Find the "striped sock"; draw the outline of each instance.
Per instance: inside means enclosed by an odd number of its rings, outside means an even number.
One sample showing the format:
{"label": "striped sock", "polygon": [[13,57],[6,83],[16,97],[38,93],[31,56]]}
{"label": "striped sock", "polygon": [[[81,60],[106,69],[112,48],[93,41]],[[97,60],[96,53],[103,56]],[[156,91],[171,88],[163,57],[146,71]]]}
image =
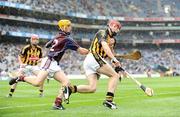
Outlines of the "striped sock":
{"label": "striped sock", "polygon": [[9,96],[12,96],[13,92],[14,94],[15,89],[12,89],[11,87],[9,94]]}
{"label": "striped sock", "polygon": [[114,93],[108,92],[107,92],[106,96],[106,100],[110,102],[112,102],[114,97]]}
{"label": "striped sock", "polygon": [[70,85],[69,87],[71,91],[71,93],[76,93],[77,91],[77,86],[75,85]]}
{"label": "striped sock", "polygon": [[62,102],[62,99],[58,97],[56,97],[55,101],[55,105],[58,106],[60,106]]}

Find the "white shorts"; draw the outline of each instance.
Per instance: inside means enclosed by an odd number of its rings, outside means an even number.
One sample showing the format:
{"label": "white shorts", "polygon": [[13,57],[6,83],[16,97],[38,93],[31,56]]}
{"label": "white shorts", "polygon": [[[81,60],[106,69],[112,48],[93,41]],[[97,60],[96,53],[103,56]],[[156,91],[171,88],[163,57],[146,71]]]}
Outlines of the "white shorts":
{"label": "white shorts", "polygon": [[47,57],[45,57],[44,59],[43,57],[41,64],[41,68],[40,66],[41,70],[43,70],[48,71],[50,76],[54,76],[55,73],[59,71],[61,71],[61,67],[58,65],[57,61],[53,60],[51,60]]}
{"label": "white shorts", "polygon": [[[86,57],[84,61],[83,65],[85,72],[86,76],[93,74],[96,74],[94,73],[99,74],[97,71],[100,67],[99,63],[97,62],[92,54],[93,53],[89,53]],[[107,62],[102,58],[102,59],[107,65]]]}
{"label": "white shorts", "polygon": [[27,65],[23,68],[18,69],[23,72],[22,73],[29,76],[30,75],[34,75],[34,73],[40,71],[40,67],[36,65],[36,66]]}

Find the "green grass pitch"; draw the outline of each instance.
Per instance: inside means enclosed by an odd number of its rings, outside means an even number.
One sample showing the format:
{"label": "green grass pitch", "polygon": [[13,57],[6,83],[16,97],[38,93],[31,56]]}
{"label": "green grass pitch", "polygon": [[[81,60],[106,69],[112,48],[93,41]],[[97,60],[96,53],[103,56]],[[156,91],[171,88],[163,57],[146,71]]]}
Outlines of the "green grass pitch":
{"label": "green grass pitch", "polygon": [[[121,83],[119,83],[117,90],[115,94],[115,98],[114,100],[118,106],[118,109],[114,110],[111,110],[103,106],[102,103],[105,97],[107,86],[107,79],[99,79],[98,85],[96,93],[92,94],[79,94],[77,93],[72,95],[70,100],[70,104],[63,104],[67,109],[63,111],[59,110],[52,110],[52,105],[57,94],[60,86],[55,80],[51,80],[49,84],[45,83],[45,93],[44,91],[45,96],[41,98],[37,96],[39,93],[37,88],[25,83],[19,83],[16,91],[14,94],[13,98],[7,98],[6,96],[9,90],[8,81],[0,81],[0,117],[176,117],[180,116],[180,77],[176,77],[172,78],[147,78],[137,79],[141,82],[146,86],[153,88],[155,95],[151,97],[146,96],[143,91],[139,89],[135,83],[129,79],[123,79]],[[77,84],[83,84],[87,83],[86,80],[71,80],[72,83]]]}

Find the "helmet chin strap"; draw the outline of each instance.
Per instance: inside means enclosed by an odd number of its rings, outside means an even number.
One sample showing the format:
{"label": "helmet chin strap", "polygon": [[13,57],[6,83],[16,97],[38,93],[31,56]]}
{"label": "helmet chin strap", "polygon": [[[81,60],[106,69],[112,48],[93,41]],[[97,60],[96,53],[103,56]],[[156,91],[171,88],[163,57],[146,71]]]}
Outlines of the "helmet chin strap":
{"label": "helmet chin strap", "polygon": [[117,35],[117,33],[112,31],[113,30],[109,27],[111,34],[109,34],[111,38]]}
{"label": "helmet chin strap", "polygon": [[36,46],[38,44],[33,44],[31,45]]}
{"label": "helmet chin strap", "polygon": [[65,34],[70,35],[72,33],[70,32],[65,32],[65,28],[63,29],[59,29],[59,30],[64,32]]}
{"label": "helmet chin strap", "polygon": [[66,32],[67,36],[68,35],[72,34],[70,32]]}

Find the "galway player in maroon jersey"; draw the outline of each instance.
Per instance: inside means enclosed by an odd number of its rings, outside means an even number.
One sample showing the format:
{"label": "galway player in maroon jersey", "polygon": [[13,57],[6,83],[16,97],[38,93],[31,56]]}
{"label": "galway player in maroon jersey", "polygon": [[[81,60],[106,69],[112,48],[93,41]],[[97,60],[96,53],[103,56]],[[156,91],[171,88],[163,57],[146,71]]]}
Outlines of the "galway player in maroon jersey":
{"label": "galway player in maroon jersey", "polygon": [[[66,20],[61,20],[58,22],[59,30],[59,34],[53,39],[49,41],[46,45],[47,48],[51,48],[49,50],[48,56],[43,59],[42,58],[41,69],[37,76],[19,76],[18,78],[12,79],[10,80],[9,84],[11,85],[20,81],[22,81],[26,82],[35,86],[41,86],[41,85],[47,77],[49,73],[54,74],[54,79],[61,83],[64,88],[63,89],[65,90],[61,90],[57,97],[56,97],[53,108],[56,109],[63,110],[65,109],[62,104],[62,98],[68,99],[69,95],[70,94],[66,94],[69,92],[67,87],[70,87],[70,82],[65,74],[61,68],[59,64],[60,61],[63,55],[67,49],[73,50],[78,52],[83,55],[87,55],[89,52],[90,51],[86,49],[81,47],[70,37],[70,33],[72,29],[71,25],[71,21],[64,19]],[[78,89],[76,89],[71,89],[71,91],[74,91]]]}

